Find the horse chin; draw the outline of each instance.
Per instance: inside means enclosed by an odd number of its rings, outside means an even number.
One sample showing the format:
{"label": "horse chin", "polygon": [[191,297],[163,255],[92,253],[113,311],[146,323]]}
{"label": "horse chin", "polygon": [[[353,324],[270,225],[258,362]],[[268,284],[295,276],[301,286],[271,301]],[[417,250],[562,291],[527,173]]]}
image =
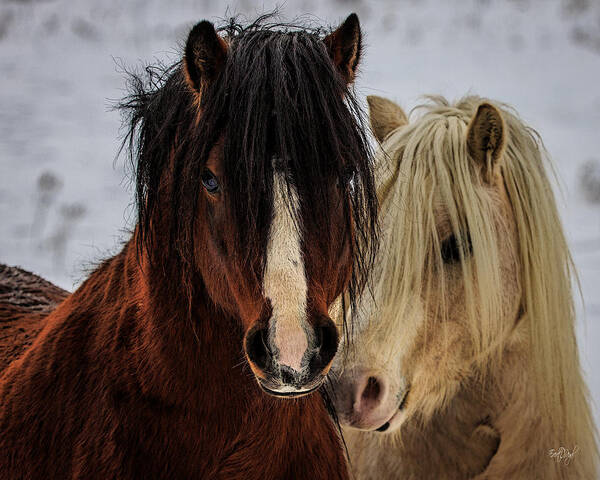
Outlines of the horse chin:
{"label": "horse chin", "polygon": [[387,421],[383,420],[363,422],[357,420],[347,421],[340,419],[341,425],[346,428],[366,432],[372,432],[378,435],[389,434],[399,429],[406,419],[408,414],[401,410],[396,410]]}
{"label": "horse chin", "polygon": [[390,419],[379,427],[370,431],[376,432],[380,434],[389,434],[394,432],[398,430],[407,418],[407,413],[402,410],[397,410],[394,414]]}
{"label": "horse chin", "polygon": [[385,433],[389,434],[399,429],[402,424],[404,423],[408,416],[407,407],[407,402],[408,396],[410,392],[410,386],[404,392],[400,401],[398,408],[389,420],[373,430],[373,431],[381,433]]}
{"label": "horse chin", "polygon": [[280,398],[298,398],[309,394],[321,387],[324,377],[323,377],[307,386],[299,387],[278,384],[258,378],[257,378],[260,388],[266,393],[272,396]]}

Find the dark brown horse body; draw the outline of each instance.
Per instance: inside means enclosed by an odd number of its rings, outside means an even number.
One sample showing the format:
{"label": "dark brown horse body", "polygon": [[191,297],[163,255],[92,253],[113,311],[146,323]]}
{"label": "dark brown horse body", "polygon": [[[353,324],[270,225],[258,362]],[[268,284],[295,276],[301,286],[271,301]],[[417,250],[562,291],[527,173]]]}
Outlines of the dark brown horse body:
{"label": "dark brown horse body", "polygon": [[352,81],[361,49],[357,16],[353,16],[323,40],[317,32],[275,30],[255,24],[247,29],[231,24],[223,38],[205,21],[191,31],[183,64],[168,70],[167,78],[150,92],[135,84],[136,93],[124,106],[133,109],[131,139],[140,131],[131,154],[136,160],[138,226],[120,253],[100,265],[72,295],[26,272],[6,267],[0,269],[0,479],[223,478],[232,479],[347,478],[345,459],[336,430],[319,395],[305,395],[321,384],[337,348],[337,332],[327,310],[345,288],[352,299],[373,258],[365,244],[376,237],[376,199],[368,149],[361,125],[347,104],[355,102],[346,86]]}
{"label": "dark brown horse body", "polygon": [[10,363],[20,357],[23,352],[31,345],[46,322],[47,315],[55,309],[57,305],[67,297],[68,293],[45,280],[31,273],[18,268],[10,267],[0,264],[0,375]]}
{"label": "dark brown horse body", "polygon": [[[0,477],[4,479],[119,478],[278,478],[347,478],[345,462],[336,432],[318,394],[291,400],[274,398],[262,392],[246,367],[242,368],[241,329],[237,320],[198,304],[198,314],[207,319],[198,330],[201,349],[169,298],[145,296],[150,287],[140,275],[133,241],[120,254],[104,263],[48,317],[44,311],[67,293],[36,277],[27,282],[37,290],[35,304],[23,307],[2,295],[0,361],[6,362],[5,350],[18,351],[44,326],[33,345],[0,376]],[[6,274],[16,269],[3,269],[1,291],[7,287]],[[222,336],[221,328],[230,329],[236,335]],[[13,292],[25,292],[19,286]],[[209,324],[220,326],[211,330]]]}

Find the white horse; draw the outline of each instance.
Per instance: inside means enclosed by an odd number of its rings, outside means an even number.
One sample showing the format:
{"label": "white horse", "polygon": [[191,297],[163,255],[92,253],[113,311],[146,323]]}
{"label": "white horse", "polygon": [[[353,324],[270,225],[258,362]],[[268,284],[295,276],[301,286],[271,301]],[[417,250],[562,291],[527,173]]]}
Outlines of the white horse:
{"label": "white horse", "polygon": [[334,401],[348,445],[352,470],[358,479],[451,479],[462,478],[495,479],[595,479],[598,460],[597,440],[578,357],[571,283],[573,268],[547,173],[547,157],[538,135],[507,106],[472,96],[453,104],[434,96],[417,119],[409,123],[401,107],[383,98],[369,97],[371,125],[381,146],[376,163],[382,239],[371,291],[361,297],[354,335],[337,360],[333,370]]}

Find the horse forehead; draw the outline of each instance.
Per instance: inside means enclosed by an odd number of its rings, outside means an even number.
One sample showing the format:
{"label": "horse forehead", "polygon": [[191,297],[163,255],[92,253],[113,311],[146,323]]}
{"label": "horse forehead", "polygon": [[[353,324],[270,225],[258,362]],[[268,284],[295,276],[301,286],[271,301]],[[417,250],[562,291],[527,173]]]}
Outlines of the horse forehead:
{"label": "horse forehead", "polygon": [[275,175],[278,174],[282,175],[284,179],[287,173],[287,168],[284,159],[279,155],[272,155],[271,159],[271,163],[273,171]]}
{"label": "horse forehead", "polygon": [[224,139],[222,136],[214,145],[211,149],[208,156],[206,163],[206,167],[210,169],[215,175],[220,176],[223,174],[223,166],[224,144]]}

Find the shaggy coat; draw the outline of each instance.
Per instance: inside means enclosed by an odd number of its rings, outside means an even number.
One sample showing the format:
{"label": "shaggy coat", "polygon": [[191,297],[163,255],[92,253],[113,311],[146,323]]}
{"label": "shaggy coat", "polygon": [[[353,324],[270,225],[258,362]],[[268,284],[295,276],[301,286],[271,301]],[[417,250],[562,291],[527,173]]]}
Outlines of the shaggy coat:
{"label": "shaggy coat", "polygon": [[[0,479],[194,479],[251,479],[300,478],[345,479],[348,474],[339,436],[320,395],[299,396],[321,385],[337,348],[337,331],[327,309],[345,288],[352,298],[366,278],[376,237],[377,204],[368,146],[350,87],[360,55],[360,30],[356,15],[351,15],[341,27],[324,38],[318,30],[266,24],[267,18],[244,28],[232,21],[218,34],[209,22],[201,22],[190,32],[183,62],[166,69],[147,68],[148,76],[131,76],[132,94],[121,105],[131,127],[126,139],[136,176],[138,223],[121,252],[104,262],[70,295],[40,279],[7,267],[0,270],[0,327],[9,334],[0,336]],[[282,295],[285,285],[303,290],[296,305]],[[282,364],[283,352],[298,358],[298,372]],[[268,387],[277,395],[299,397],[291,400],[267,395]]]}
{"label": "shaggy coat", "polygon": [[[134,240],[120,254],[105,262],[71,295],[35,276],[13,268],[1,267],[2,316],[2,365],[26,348],[37,335],[32,346],[6,369],[0,379],[0,477],[4,479],[221,478],[346,478],[345,462],[337,434],[320,396],[314,395],[293,400],[277,399],[262,392],[248,371],[239,367],[242,331],[238,322],[199,297],[196,310],[198,318],[211,319],[199,328],[201,349],[196,343],[185,316],[178,315],[169,297],[148,296],[149,285],[141,275]],[[46,312],[65,296],[65,300],[48,317]]]}
{"label": "shaggy coat", "polygon": [[375,157],[383,241],[374,272],[373,298],[367,291],[359,300],[360,312],[353,338],[334,367],[335,402],[348,447],[353,473],[360,479],[396,478],[401,479],[597,479],[597,437],[578,355],[571,284],[572,264],[547,171],[550,165],[538,134],[524,123],[509,106],[476,97],[467,97],[452,105],[439,96],[420,108],[423,114],[410,122],[399,106],[383,98],[369,97],[371,124],[382,148]]}

